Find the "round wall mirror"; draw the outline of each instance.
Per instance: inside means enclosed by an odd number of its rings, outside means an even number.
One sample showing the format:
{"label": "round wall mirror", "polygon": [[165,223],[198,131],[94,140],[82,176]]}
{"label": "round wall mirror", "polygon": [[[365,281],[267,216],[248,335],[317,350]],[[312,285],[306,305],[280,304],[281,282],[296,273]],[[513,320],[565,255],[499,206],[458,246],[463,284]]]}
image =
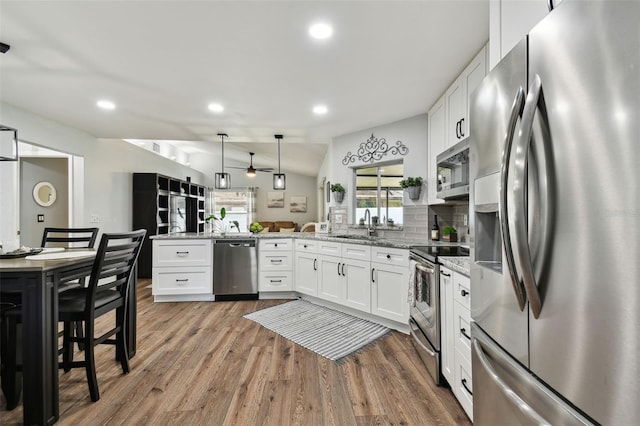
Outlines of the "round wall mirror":
{"label": "round wall mirror", "polygon": [[57,194],[54,186],[49,182],[38,182],[34,187],[33,191],[33,195],[34,199],[38,205],[46,207],[51,205],[55,202]]}

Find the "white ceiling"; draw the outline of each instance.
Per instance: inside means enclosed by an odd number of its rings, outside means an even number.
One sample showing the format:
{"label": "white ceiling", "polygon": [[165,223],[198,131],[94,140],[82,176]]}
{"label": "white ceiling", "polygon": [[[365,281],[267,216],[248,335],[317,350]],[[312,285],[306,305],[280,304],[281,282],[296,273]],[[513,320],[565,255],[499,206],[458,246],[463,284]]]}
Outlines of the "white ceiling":
{"label": "white ceiling", "polygon": [[[448,1],[183,1],[24,1],[0,0],[0,41],[12,45],[9,53],[0,56],[0,100],[101,138],[174,140],[187,152],[220,154],[219,131],[230,134],[224,156],[249,163],[249,151],[256,152],[254,167],[278,167],[274,133],[282,133],[282,170],[315,176],[332,137],[424,113],[488,39],[488,0]],[[308,38],[307,27],[317,21],[329,22],[335,30],[332,39],[322,41]],[[105,111],[94,107],[97,99],[110,99],[118,105],[115,111]],[[330,108],[326,116],[315,116],[310,109],[319,102]],[[211,113],[206,106],[213,101],[225,105],[224,113]]]}

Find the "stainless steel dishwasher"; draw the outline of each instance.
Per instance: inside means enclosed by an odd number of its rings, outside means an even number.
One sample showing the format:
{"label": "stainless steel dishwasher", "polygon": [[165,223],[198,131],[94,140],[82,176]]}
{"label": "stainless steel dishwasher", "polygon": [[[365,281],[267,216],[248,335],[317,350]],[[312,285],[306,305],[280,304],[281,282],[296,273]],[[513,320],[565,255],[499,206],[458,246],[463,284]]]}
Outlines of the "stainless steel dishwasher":
{"label": "stainless steel dishwasher", "polygon": [[216,300],[249,300],[258,298],[257,263],[256,240],[251,238],[244,239],[238,238],[228,238],[224,239],[215,239],[213,247],[213,291]]}

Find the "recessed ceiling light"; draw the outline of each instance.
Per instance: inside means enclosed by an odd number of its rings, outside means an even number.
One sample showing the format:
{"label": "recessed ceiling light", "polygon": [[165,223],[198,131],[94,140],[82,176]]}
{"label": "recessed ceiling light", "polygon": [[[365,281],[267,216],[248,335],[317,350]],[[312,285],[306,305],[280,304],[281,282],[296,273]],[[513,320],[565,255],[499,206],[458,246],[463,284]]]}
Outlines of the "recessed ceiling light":
{"label": "recessed ceiling light", "polygon": [[317,23],[309,26],[309,32],[310,36],[316,39],[326,39],[332,36],[333,32],[333,28],[329,25],[325,23]]}
{"label": "recessed ceiling light", "polygon": [[116,108],[116,106],[113,102],[106,100],[100,100],[95,104],[99,107],[103,109],[112,110]]}
{"label": "recessed ceiling light", "polygon": [[328,112],[328,108],[326,106],[322,105],[317,105],[313,107],[313,113],[317,115],[323,115],[327,113]]}
{"label": "recessed ceiling light", "polygon": [[220,104],[216,103],[212,103],[208,105],[208,109],[213,112],[222,112],[224,111],[224,107]]}

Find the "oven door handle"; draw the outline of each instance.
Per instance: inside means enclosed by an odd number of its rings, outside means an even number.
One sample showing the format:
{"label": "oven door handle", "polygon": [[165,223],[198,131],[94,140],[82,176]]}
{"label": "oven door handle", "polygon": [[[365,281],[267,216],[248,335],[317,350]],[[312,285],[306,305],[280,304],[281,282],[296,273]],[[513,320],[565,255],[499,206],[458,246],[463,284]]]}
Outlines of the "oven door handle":
{"label": "oven door handle", "polygon": [[430,274],[434,274],[435,272],[435,268],[433,267],[424,266],[423,264],[419,263],[418,262],[415,266],[416,269]]}
{"label": "oven door handle", "polygon": [[409,321],[410,330],[410,334],[414,340],[424,351],[428,353],[429,356],[434,357],[436,356],[436,353],[423,344],[418,337],[415,331],[419,329],[413,320]]}

